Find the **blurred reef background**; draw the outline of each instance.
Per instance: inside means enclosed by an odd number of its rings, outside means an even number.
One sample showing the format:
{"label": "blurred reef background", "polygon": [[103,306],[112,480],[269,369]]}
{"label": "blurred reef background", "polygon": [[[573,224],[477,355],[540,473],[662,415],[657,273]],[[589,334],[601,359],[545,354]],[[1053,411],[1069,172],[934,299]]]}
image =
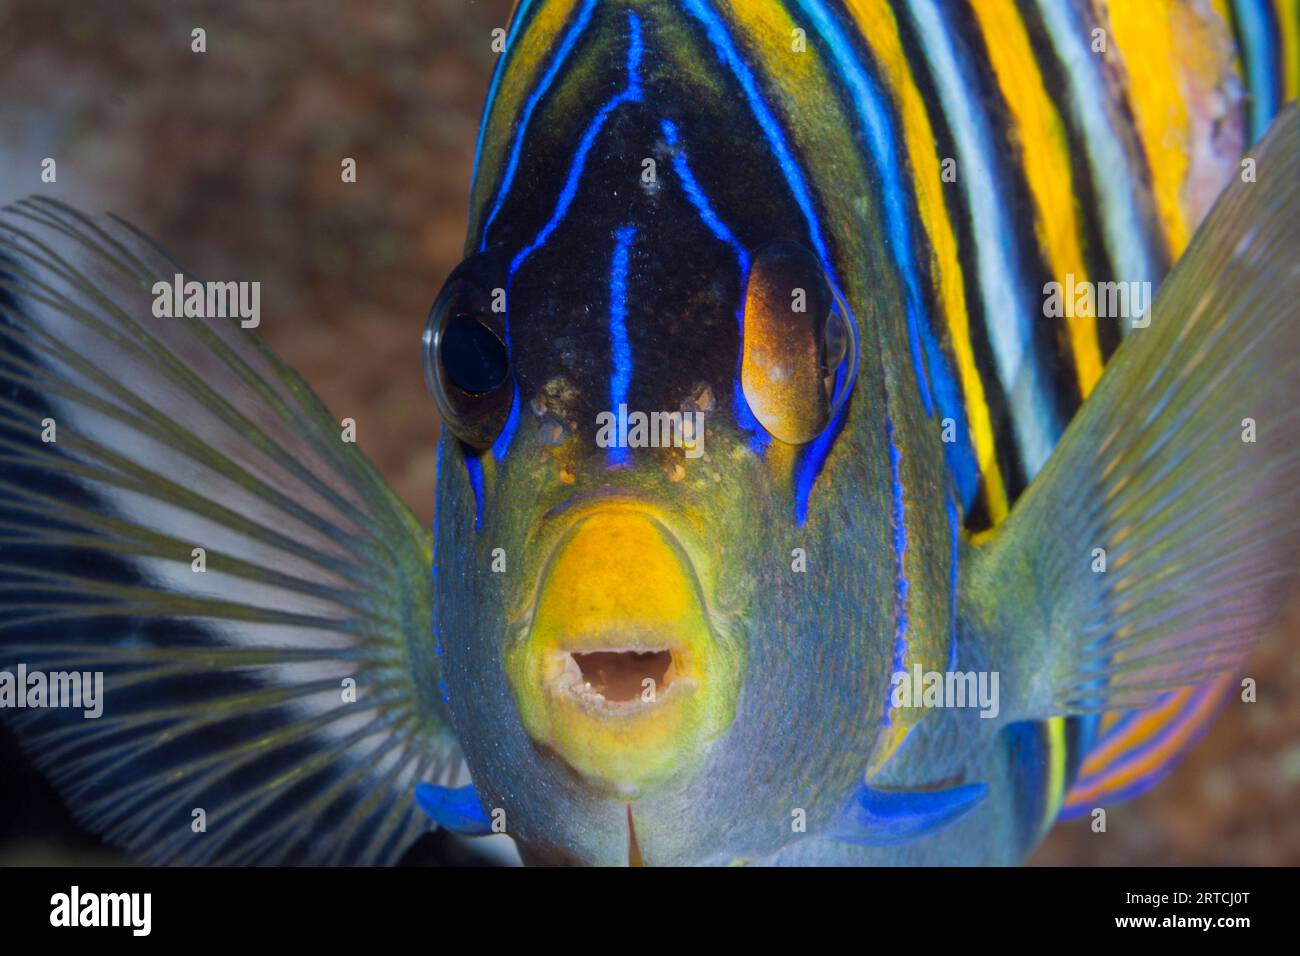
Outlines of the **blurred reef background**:
{"label": "blurred reef background", "polygon": [[[423,522],[432,521],[437,417],[423,383],[418,345],[424,318],[444,278],[461,257],[475,135],[493,64],[491,30],[508,24],[509,0],[278,0],[274,2],[0,0],[0,204],[34,193],[56,196],[89,212],[112,211],[144,230],[200,275],[262,281],[262,335],[339,416],[357,419],[359,444]],[[1249,669],[1258,682],[1258,703],[1230,702],[1206,738],[1164,782],[1139,799],[1109,807],[1108,832],[1093,834],[1086,819],[1057,827],[1030,862],[1043,865],[1118,864],[1297,865],[1300,857],[1300,601],[1287,623]],[[120,861],[124,858],[79,829],[0,727],[0,864]],[[463,846],[430,834],[408,855],[410,863],[471,862]],[[57,159],[57,184],[42,184],[39,165],[46,156]],[[340,182],[342,158],[357,161],[357,183]],[[191,53],[190,32],[206,29],[207,53]]]}

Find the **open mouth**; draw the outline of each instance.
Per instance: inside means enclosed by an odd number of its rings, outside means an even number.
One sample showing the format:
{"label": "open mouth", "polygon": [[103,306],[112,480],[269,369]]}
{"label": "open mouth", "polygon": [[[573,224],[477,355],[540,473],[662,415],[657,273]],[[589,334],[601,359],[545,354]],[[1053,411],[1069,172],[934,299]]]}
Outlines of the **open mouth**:
{"label": "open mouth", "polygon": [[557,682],[591,709],[612,712],[635,710],[644,705],[653,705],[671,690],[676,676],[673,653],[670,649],[652,650],[633,650],[629,649],[566,653],[563,670]]}
{"label": "open mouth", "polygon": [[644,508],[603,504],[575,517],[558,541],[542,570],[530,623],[507,653],[507,668],[526,732],[587,778],[626,793],[680,771],[731,721],[736,691],[736,665],[716,639],[694,563],[668,527]]}

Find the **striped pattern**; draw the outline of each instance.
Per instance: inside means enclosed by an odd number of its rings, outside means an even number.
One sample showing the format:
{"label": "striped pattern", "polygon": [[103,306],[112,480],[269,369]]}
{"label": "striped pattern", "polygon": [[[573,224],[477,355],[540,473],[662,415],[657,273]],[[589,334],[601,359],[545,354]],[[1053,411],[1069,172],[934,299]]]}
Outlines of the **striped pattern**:
{"label": "striped pattern", "polygon": [[[520,162],[556,147],[562,109],[601,117],[600,106],[575,92],[586,86],[637,101],[674,150],[676,179],[702,237],[746,274],[749,251],[768,238],[752,210],[755,196],[788,207],[791,234],[816,252],[848,302],[888,302],[906,353],[886,373],[906,381],[935,427],[952,418],[958,439],[945,447],[961,524],[975,534],[995,527],[1039,469],[1129,327],[1122,318],[1044,317],[1048,283],[1160,282],[1237,166],[1239,157],[1300,85],[1300,17],[1294,0],[776,0],[760,3],[642,0],[592,6],[580,0],[520,0],[487,105],[473,188],[469,251],[497,249],[515,262],[538,247],[499,225],[530,220],[518,187]],[[1056,720],[1032,728],[1038,795],[1030,824],[1036,832],[1054,820],[1097,729],[1087,722]],[[833,434],[806,450],[769,452],[792,476],[797,512],[805,514]],[[907,647],[906,621],[930,629],[904,595],[927,592],[922,553],[899,550],[899,647]],[[1193,690],[1138,723],[1149,731],[1158,723],[1188,739],[1205,720],[1204,693]],[[627,55],[628,16],[644,30],[645,76],[619,78],[611,65]],[[910,485],[914,437],[897,422],[899,486]],[[1094,759],[1083,771],[1087,793],[1116,778]],[[628,363],[641,364],[634,318],[628,317]],[[896,495],[900,536],[913,519]],[[1104,753],[1121,754],[1121,739],[1111,735]],[[589,143],[570,137],[579,160]],[[747,170],[740,182],[718,166]],[[707,103],[726,103],[726,111],[708,114]]]}
{"label": "striped pattern", "polygon": [[[229,865],[395,863],[426,826],[409,795],[419,782],[451,783],[462,764],[443,706],[432,694],[442,675],[421,639],[432,619],[431,539],[351,443],[340,442],[337,421],[295,375],[230,319],[192,317],[155,321],[150,289],[182,268],[128,225],[107,216],[93,221],[50,199],[30,199],[0,212],[0,670],[102,672],[105,708],[99,720],[62,707],[5,712],[6,722],[80,822],[148,862]],[[55,441],[40,441],[42,422],[57,422]],[[193,830],[195,808],[203,808],[207,831]]]}
{"label": "striped pattern", "polygon": [[1219,708],[1236,688],[1236,677],[1229,675],[1213,683],[1172,693],[1159,705],[1144,711],[1108,713],[1103,719],[1096,740],[1082,765],[1060,813],[1060,819],[1066,820],[1085,815],[1098,805],[1136,796],[1158,783],[1201,737]]}
{"label": "striped pattern", "polygon": [[1249,120],[1249,139],[1253,142],[1261,137],[1281,105],[1300,96],[1300,4],[1295,0],[1231,0],[1229,14],[1240,53],[1242,72],[1250,93],[1247,105]]}
{"label": "striped pattern", "polygon": [[[949,453],[966,525],[975,531],[995,525],[1043,462],[1124,332],[1120,319],[1043,318],[1043,287],[1050,282],[1159,281],[1228,177],[1246,140],[1244,111],[1257,126],[1296,86],[1295,32],[1280,0],[1222,3],[1215,8],[1174,0],[1060,3],[1050,0],[985,0],[940,4],[932,0],[811,0],[735,5],[688,0],[679,4],[628,2],[660,37],[677,30],[692,36],[692,50],[673,39],[672,56],[708,73],[751,112],[799,207],[810,242],[837,272],[859,268],[825,224],[843,219],[838,200],[818,187],[861,188],[873,201],[906,313],[912,372],[926,408],[957,421],[961,434]],[[542,105],[591,73],[580,61],[584,47],[603,43],[592,0],[520,3],[488,100],[475,170],[470,251],[488,248],[500,212],[515,187],[519,163]],[[1260,61],[1281,67],[1269,89],[1238,104],[1231,92],[1233,77],[1258,71]],[[827,101],[861,147],[827,141]],[[794,30],[804,30],[806,53],[792,50]],[[1234,56],[1234,32],[1248,54],[1244,67]],[[847,292],[859,277],[839,275]]]}

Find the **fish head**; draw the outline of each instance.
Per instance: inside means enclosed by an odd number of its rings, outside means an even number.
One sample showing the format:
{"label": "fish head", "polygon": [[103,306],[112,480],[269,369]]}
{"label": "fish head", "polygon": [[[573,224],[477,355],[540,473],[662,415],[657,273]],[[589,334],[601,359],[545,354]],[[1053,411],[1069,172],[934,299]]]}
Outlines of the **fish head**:
{"label": "fish head", "polygon": [[[446,703],[484,808],[500,810],[528,860],[626,864],[631,844],[648,863],[723,862],[769,854],[831,821],[862,774],[876,743],[894,648],[895,555],[880,354],[809,237],[770,151],[755,145],[730,149],[740,179],[720,185],[719,169],[694,168],[685,125],[700,131],[700,156],[728,152],[709,137],[707,117],[668,118],[631,96],[621,53],[597,101],[531,117],[529,141],[475,201],[466,259],[451,276],[430,313],[425,335],[426,373],[443,418],[434,550],[436,636]],[[738,186],[745,180],[782,183],[760,203]]]}

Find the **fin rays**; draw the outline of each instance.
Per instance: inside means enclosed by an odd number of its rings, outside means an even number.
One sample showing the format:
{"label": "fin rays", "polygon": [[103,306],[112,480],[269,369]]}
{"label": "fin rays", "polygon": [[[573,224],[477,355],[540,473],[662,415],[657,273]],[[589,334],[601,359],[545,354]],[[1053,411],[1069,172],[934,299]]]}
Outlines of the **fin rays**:
{"label": "fin rays", "polygon": [[[300,380],[233,320],[152,317],[150,289],[185,271],[136,231],[113,219],[92,221],[57,203],[32,199],[0,211],[0,591],[0,665],[103,673],[103,715],[93,721],[57,708],[7,713],[16,733],[83,822],[147,860],[172,863],[392,863],[423,825],[413,799],[417,783],[448,780],[460,768],[459,752],[445,725],[431,638],[429,538],[356,450],[340,440],[340,426]],[[55,442],[40,440],[47,418],[57,425]],[[190,564],[195,546],[204,548],[202,574]]]}

